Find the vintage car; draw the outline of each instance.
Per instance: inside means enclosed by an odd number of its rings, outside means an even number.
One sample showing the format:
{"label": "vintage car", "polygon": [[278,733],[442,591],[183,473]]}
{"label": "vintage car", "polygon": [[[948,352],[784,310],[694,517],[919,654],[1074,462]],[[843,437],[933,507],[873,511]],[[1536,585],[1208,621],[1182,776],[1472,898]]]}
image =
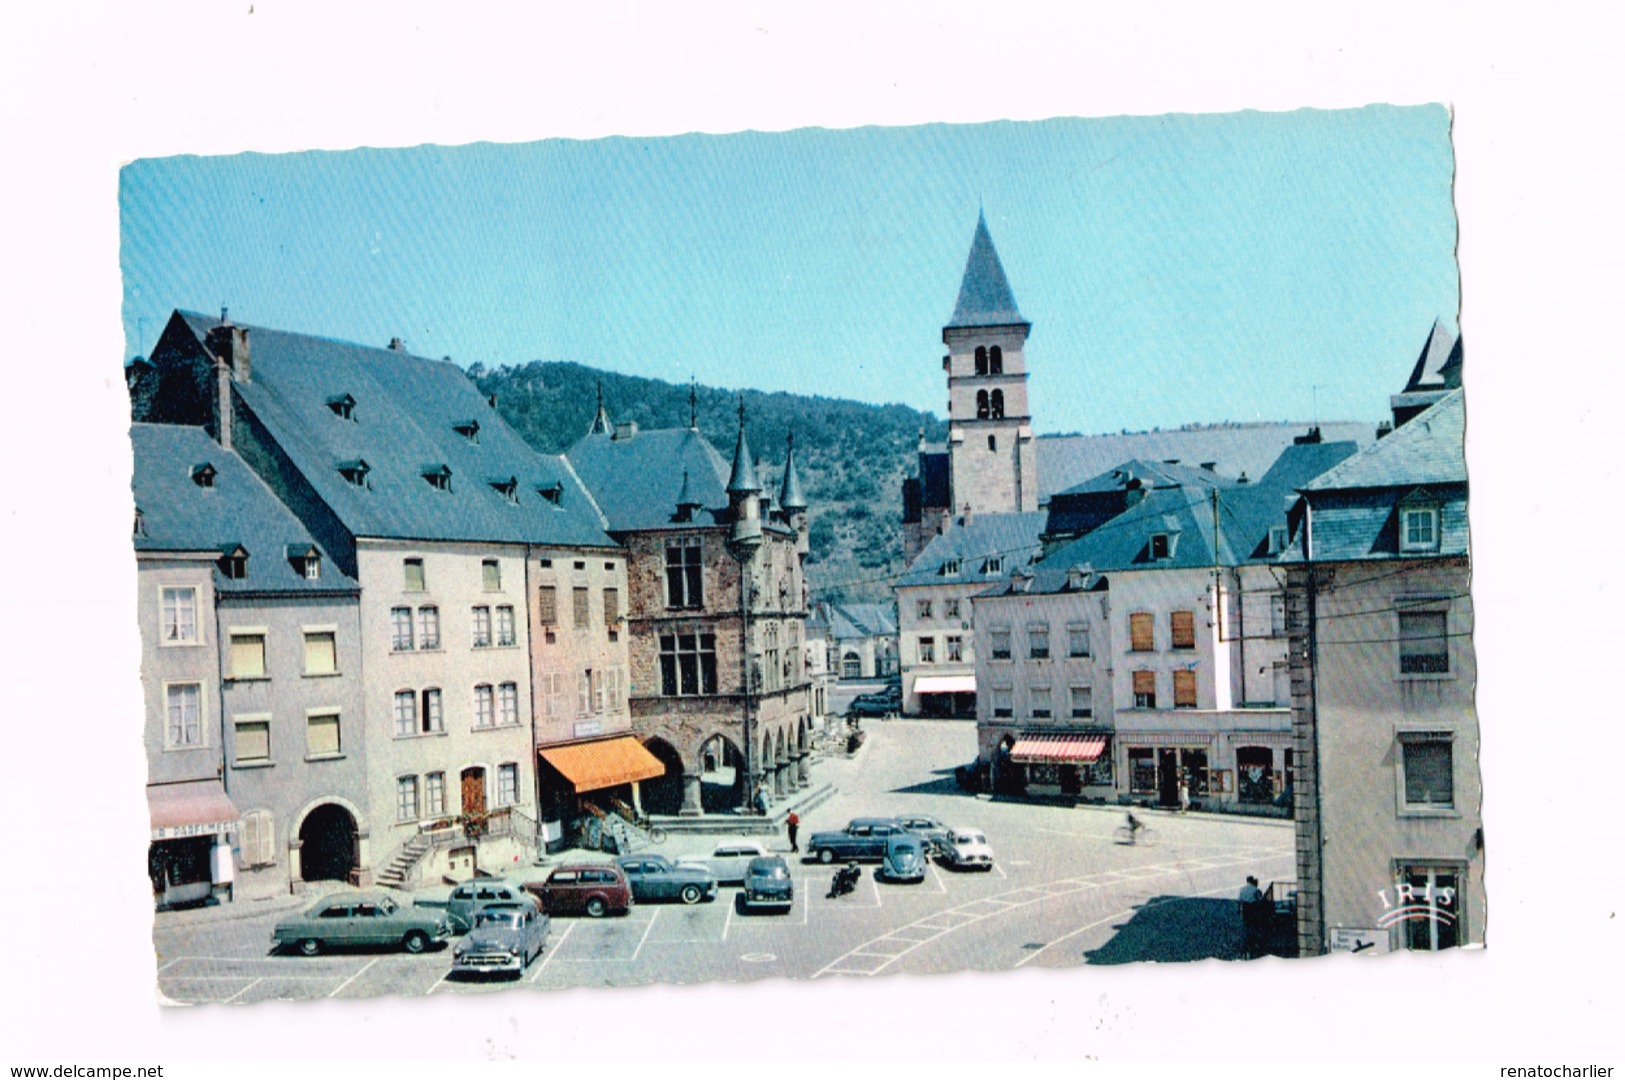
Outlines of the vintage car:
{"label": "vintage car", "polygon": [[946,844],[950,829],[941,820],[929,815],[917,813],[905,813],[897,816],[896,820],[907,829],[919,836],[925,843],[927,855],[939,853]]}
{"label": "vintage car", "polygon": [[968,827],[955,827],[950,830],[948,839],[943,851],[943,860],[954,869],[978,869],[989,872],[993,867],[993,853],[980,829]]}
{"label": "vintage car", "polygon": [[770,852],[760,842],[745,841],[719,844],[710,856],[679,856],[678,865],[701,866],[707,868],[720,883],[742,883],[752,859],[769,856]]}
{"label": "vintage car", "polygon": [[770,907],[788,910],[794,905],[794,885],[789,866],[780,855],[753,858],[748,865],[744,880],[740,903],[747,909],[757,907]]}
{"label": "vintage car", "polygon": [[325,948],[399,944],[410,953],[420,953],[433,942],[444,942],[452,935],[450,924],[445,912],[399,904],[392,896],[383,893],[338,894],[324,899],[301,914],[278,921],[270,938],[275,947],[295,947],[304,955],[313,956]]}
{"label": "vintage car", "polygon": [[883,858],[888,836],[908,831],[893,818],[859,818],[851,821],[844,830],[837,832],[820,832],[812,834],[807,843],[808,854],[827,864],[839,860],[869,859],[876,860]]}
{"label": "vintage car", "polygon": [[867,717],[888,718],[900,714],[902,703],[901,686],[889,686],[881,691],[857,695],[850,703],[845,714],[848,719]]}
{"label": "vintage car", "polygon": [[615,860],[628,880],[635,901],[639,903],[658,900],[678,900],[686,904],[715,899],[718,889],[717,879],[707,867],[693,864],[675,864],[662,855],[625,855]]}
{"label": "vintage car", "polygon": [[473,926],[465,938],[454,947],[452,969],[454,974],[511,973],[518,978],[530,962],[542,953],[550,928],[550,918],[539,911],[529,894],[519,902],[487,904],[475,914]]}
{"label": "vintage car", "polygon": [[414,896],[414,900],[418,907],[444,907],[454,933],[459,934],[465,933],[473,926],[477,913],[490,904],[523,902],[535,904],[535,900],[519,882],[496,878],[478,878],[457,885],[448,892],[439,895],[427,890]]}
{"label": "vintage car", "polygon": [[610,913],[626,914],[633,902],[633,896],[626,877],[619,867],[612,863],[592,863],[588,864],[566,864],[555,869],[544,881],[525,883],[525,890],[538,898],[544,911],[550,915],[584,914],[595,919]]}
{"label": "vintage car", "polygon": [[890,881],[906,882],[918,882],[924,880],[926,863],[925,841],[911,832],[899,832],[887,837],[880,874]]}

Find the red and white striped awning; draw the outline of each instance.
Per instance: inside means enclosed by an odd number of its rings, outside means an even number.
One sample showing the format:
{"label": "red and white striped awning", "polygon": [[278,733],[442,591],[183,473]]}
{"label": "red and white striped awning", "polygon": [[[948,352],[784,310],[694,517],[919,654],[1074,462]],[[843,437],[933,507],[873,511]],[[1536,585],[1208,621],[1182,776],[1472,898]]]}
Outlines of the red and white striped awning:
{"label": "red and white striped awning", "polygon": [[1031,735],[1018,738],[1010,750],[1010,761],[1017,763],[1058,764],[1085,764],[1093,762],[1102,756],[1106,748],[1106,739],[1102,737],[1071,735]]}

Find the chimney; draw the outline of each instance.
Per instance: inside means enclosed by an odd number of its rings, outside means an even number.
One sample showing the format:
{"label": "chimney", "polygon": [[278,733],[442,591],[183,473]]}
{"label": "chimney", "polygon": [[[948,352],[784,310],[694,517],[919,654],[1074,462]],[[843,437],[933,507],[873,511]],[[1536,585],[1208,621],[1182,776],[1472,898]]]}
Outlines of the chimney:
{"label": "chimney", "polygon": [[962,526],[968,526],[972,520],[972,510],[971,506],[968,502],[963,505],[962,513],[958,523]]}
{"label": "chimney", "polygon": [[623,421],[614,423],[614,432],[612,437],[614,441],[628,441],[635,437],[638,431],[638,427],[636,421]]}
{"label": "chimney", "polygon": [[1310,427],[1305,434],[1294,438],[1294,445],[1312,445],[1322,443],[1322,434],[1319,426],[1315,425]]}
{"label": "chimney", "polygon": [[1205,471],[1212,472],[1216,472],[1216,462],[1211,461],[1200,462],[1200,468]]}
{"label": "chimney", "polygon": [[1379,423],[1376,429],[1375,436],[1379,440],[1392,433],[1393,429],[1393,425],[1390,421],[1384,420]]}
{"label": "chimney", "polygon": [[404,343],[402,339],[398,337],[392,337],[388,345],[389,351],[401,352],[405,351]]}
{"label": "chimney", "polygon": [[216,359],[227,367],[233,380],[245,383],[251,381],[251,365],[249,349],[249,331],[230,322],[227,309],[222,308],[220,323],[207,332],[205,343],[208,350]]}

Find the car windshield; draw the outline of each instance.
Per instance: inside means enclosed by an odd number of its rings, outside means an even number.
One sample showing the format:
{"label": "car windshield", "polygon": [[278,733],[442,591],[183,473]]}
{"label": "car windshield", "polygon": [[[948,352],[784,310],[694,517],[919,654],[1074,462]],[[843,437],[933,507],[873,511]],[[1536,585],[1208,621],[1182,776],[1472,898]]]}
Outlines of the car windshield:
{"label": "car windshield", "polygon": [[477,916],[476,925],[484,927],[493,926],[511,928],[520,928],[522,917],[518,912],[494,912],[486,911]]}
{"label": "car windshield", "polygon": [[788,867],[778,864],[769,864],[755,866],[752,871],[755,876],[773,879],[784,879],[789,876]]}
{"label": "car windshield", "polygon": [[986,844],[985,837],[980,833],[964,833],[959,835],[958,842],[966,844]]}

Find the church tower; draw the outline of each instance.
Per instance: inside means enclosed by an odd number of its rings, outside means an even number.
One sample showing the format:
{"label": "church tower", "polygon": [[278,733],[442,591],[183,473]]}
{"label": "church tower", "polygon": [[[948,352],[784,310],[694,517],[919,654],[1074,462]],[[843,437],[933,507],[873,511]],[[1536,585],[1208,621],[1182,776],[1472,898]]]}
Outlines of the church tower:
{"label": "church tower", "polygon": [[1034,511],[1038,508],[1038,488],[1028,400],[1024,345],[1032,325],[1021,317],[983,216],[979,216],[955,310],[942,335],[949,352],[943,363],[948,377],[950,510],[953,515]]}

